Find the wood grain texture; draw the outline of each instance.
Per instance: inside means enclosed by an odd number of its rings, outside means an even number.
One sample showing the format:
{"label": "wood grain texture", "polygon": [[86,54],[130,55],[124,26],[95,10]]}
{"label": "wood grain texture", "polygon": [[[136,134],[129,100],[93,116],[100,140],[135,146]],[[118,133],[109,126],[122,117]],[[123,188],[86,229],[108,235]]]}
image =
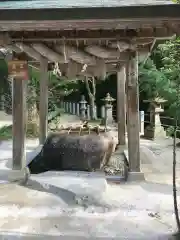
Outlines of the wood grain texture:
{"label": "wood grain texture", "polygon": [[48,128],[48,62],[46,58],[42,57],[41,59],[40,66],[40,76],[41,74],[40,83],[40,107],[39,112],[40,110],[40,115],[39,120],[40,118],[39,129],[39,140],[40,144],[44,144],[45,141],[47,136]]}
{"label": "wood grain texture", "polygon": [[129,161],[130,171],[135,172],[140,172],[140,140],[139,131],[140,126],[139,123],[139,99],[138,78],[138,60],[137,53],[136,51],[136,55],[131,58],[127,65],[127,119],[128,139],[128,147]]}
{"label": "wood grain texture", "polygon": [[125,65],[123,65],[119,70],[117,73],[117,111],[118,129],[118,141],[120,145],[125,145],[126,143],[125,135],[126,131],[126,95],[125,90],[126,76],[126,72]]}
{"label": "wood grain texture", "polygon": [[13,169],[16,170],[20,170],[25,167],[26,163],[25,148],[26,125],[26,93],[27,81],[20,79],[14,78],[12,86],[13,88],[12,108],[13,110]]}

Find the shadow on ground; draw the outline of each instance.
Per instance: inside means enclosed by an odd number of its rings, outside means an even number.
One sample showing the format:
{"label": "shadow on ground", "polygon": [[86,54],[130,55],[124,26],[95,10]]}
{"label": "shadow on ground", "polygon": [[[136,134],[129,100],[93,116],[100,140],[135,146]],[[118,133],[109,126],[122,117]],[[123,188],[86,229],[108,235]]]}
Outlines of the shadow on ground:
{"label": "shadow on ground", "polygon": [[[111,211],[119,207],[107,202],[106,201],[106,200],[102,198],[100,198],[91,194],[86,194],[82,195],[80,194],[76,194],[75,192],[59,187],[49,184],[43,184],[36,181],[30,179],[25,187],[26,188],[37,191],[49,193],[54,195],[59,198],[70,207],[83,207],[84,210],[93,207],[98,213],[98,209],[101,213],[103,209],[104,212]],[[101,207],[101,211],[100,209]]]}
{"label": "shadow on ground", "polygon": [[69,206],[75,205],[76,194],[71,191],[61,188],[52,185],[40,184],[40,183],[30,179],[25,187],[26,188],[37,191],[49,193],[61,198],[66,204],[71,205]]}

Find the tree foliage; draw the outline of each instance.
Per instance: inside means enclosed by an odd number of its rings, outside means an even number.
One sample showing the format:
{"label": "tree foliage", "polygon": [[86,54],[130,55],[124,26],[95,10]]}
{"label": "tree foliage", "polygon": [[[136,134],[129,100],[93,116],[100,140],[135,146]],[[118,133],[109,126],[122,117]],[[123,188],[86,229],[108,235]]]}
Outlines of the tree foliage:
{"label": "tree foliage", "polygon": [[165,86],[168,87],[166,76],[160,71],[157,68],[155,64],[152,59],[148,59],[148,60],[144,65],[140,65],[139,68],[139,83],[140,93],[143,92],[147,93],[146,94],[146,97],[150,99],[154,98],[158,96],[162,96],[163,94],[162,90]]}
{"label": "tree foliage", "polygon": [[166,109],[167,113],[172,116],[179,110],[180,102],[180,38],[176,38],[175,40],[168,41],[162,44],[158,45],[152,56],[150,60],[149,58],[145,65],[140,65],[139,70],[139,77],[140,93],[145,91],[147,98],[153,98],[157,96],[161,97],[167,100]]}
{"label": "tree foliage", "polygon": [[168,83],[167,96],[170,106],[170,107],[172,111],[177,110],[175,111],[179,110],[180,102],[180,37],[176,39],[168,42],[159,46],[158,49],[161,53],[162,59],[162,66],[160,70],[166,77]]}
{"label": "tree foliage", "polygon": [[[63,97],[68,95],[72,93],[73,91],[77,91],[78,89],[78,85],[77,80],[73,79],[68,80],[66,79],[60,79],[50,71],[49,72],[48,92],[49,102],[49,111],[54,110],[58,107],[60,102],[63,98]],[[38,99],[40,87],[40,74],[39,70],[31,67],[29,69],[30,82],[29,80],[29,87],[30,89],[34,88],[36,92],[36,99],[34,99],[31,95],[30,99],[31,101],[35,101],[36,100],[38,104],[39,102],[39,97]]]}

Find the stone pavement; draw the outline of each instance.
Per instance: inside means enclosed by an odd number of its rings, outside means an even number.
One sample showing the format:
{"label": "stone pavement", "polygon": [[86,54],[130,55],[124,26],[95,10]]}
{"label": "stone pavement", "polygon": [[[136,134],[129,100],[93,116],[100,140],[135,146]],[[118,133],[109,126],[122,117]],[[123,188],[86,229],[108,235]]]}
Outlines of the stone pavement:
{"label": "stone pavement", "polygon": [[[94,188],[92,182],[86,182],[81,179],[81,185],[74,180],[70,174],[68,178],[58,177],[53,173],[46,173],[40,178],[36,176],[32,176],[28,186],[24,187],[16,184],[10,184],[0,183],[0,239],[15,239],[19,238],[26,239],[77,239],[136,239],[140,240],[151,239],[159,239],[168,240],[167,235],[176,229],[175,220],[173,209],[172,186],[169,184],[159,184],[146,181],[138,183],[127,183],[119,185],[105,184],[102,179],[94,181]],[[7,141],[0,145],[0,167],[6,168],[11,165],[10,162],[12,154],[12,143]],[[28,152],[32,151],[35,146],[37,146],[37,141],[27,140],[26,142]],[[82,191],[84,187],[87,191]],[[97,184],[100,187],[98,191]]]}
{"label": "stone pavement", "polygon": [[[168,235],[176,230],[175,218],[173,211],[172,184],[172,142],[170,138],[160,142],[154,142],[141,140],[141,155],[142,169],[145,173],[147,181],[136,183],[128,183],[117,185],[111,184],[107,184],[102,178],[94,183],[86,182],[83,178],[80,185],[72,176],[66,177],[58,177],[51,173],[44,174],[41,179],[36,176],[32,176],[27,186],[23,187],[16,184],[5,183],[1,182],[0,187],[0,239],[87,239],[118,239],[127,240],[135,239],[140,240],[157,239],[168,240]],[[5,141],[0,146],[0,169],[10,169],[12,156],[12,141]],[[27,152],[31,152],[38,144],[38,140],[26,140]],[[179,172],[180,157],[178,149],[178,170]],[[62,122],[66,123],[70,122],[66,116]],[[178,186],[178,202],[180,196]],[[96,188],[99,183],[100,189]],[[82,191],[83,188],[89,191]]]}
{"label": "stone pavement", "polygon": [[[148,183],[121,185],[108,185],[106,190],[97,196],[87,195],[83,196],[76,193],[76,191],[70,191],[66,189],[56,188],[53,189],[50,185],[40,185],[31,181],[27,187],[19,186],[15,184],[0,184],[0,190],[1,194],[0,201],[0,230],[1,228],[0,240],[2,232],[6,233],[6,239],[12,239],[7,237],[7,234],[10,233],[20,237],[19,234],[25,234],[26,236],[33,235],[39,240],[43,236],[46,238],[61,236],[60,239],[73,239],[77,238],[88,239],[151,239],[168,239],[166,234],[172,232],[175,227],[172,205],[171,189],[161,186],[157,186]],[[21,239],[26,239],[22,235]]]}

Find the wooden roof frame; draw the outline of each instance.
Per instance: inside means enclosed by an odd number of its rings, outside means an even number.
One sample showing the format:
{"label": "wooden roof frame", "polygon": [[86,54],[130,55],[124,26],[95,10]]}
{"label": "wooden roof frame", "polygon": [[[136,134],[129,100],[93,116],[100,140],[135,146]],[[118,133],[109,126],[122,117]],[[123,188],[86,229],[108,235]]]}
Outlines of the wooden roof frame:
{"label": "wooden roof frame", "polygon": [[134,6],[108,7],[102,7],[80,8],[60,8],[30,9],[0,9],[0,21],[31,21],[35,20],[38,21],[42,21],[49,20],[47,21],[64,20],[77,20],[94,19],[98,20],[99,19],[139,19],[137,18],[146,19],[164,19],[164,20],[169,18],[178,19],[180,18],[180,6],[177,4],[168,4],[166,5],[156,5]]}
{"label": "wooden roof frame", "polygon": [[[171,39],[174,34],[179,34],[180,24],[180,5],[175,4],[155,5],[133,6],[109,7],[72,8],[16,9],[0,9],[0,45],[5,46],[9,45],[12,48],[17,47],[17,43],[23,43],[25,47],[21,49],[29,55],[39,61],[42,56],[53,62],[65,63],[66,59],[67,51],[69,51],[68,61],[72,60],[82,64],[95,65],[103,60],[106,65],[105,59],[95,54],[95,50],[89,52],[89,47],[99,45],[99,55],[101,52],[101,47],[107,48],[105,53],[109,52],[108,47],[115,44],[108,56],[113,56],[115,51],[120,52],[121,57],[124,50],[117,48],[118,41],[122,48],[125,43],[130,51],[136,49],[139,51],[145,46],[148,55],[155,41]],[[122,61],[126,61],[127,58],[117,57],[110,59],[118,63]],[[66,44],[66,54],[62,53],[63,44]],[[59,53],[56,46],[60,46]],[[124,52],[128,57],[130,53]],[[94,55],[95,62],[91,56]],[[52,58],[48,59],[51,54]],[[102,70],[104,68],[102,63]]]}
{"label": "wooden roof frame", "polygon": [[[60,35],[57,31],[61,32],[70,30],[70,33],[66,32],[63,34],[66,34],[65,38],[76,38],[75,34],[79,35],[79,38],[88,38],[88,32],[95,30],[104,30],[104,32],[100,32],[99,35],[104,35],[104,38],[108,39],[109,34],[113,38],[118,35],[127,38],[128,36],[131,38],[136,36],[135,31],[141,29],[150,27],[155,29],[153,37],[158,38],[157,32],[155,28],[162,27],[166,27],[168,32],[172,28],[174,32],[179,34],[180,24],[180,4],[168,4],[166,5],[156,5],[134,6],[108,7],[74,8],[63,8],[17,9],[0,9],[0,32],[10,32],[17,36],[18,35],[18,31],[21,32],[21,39],[25,39],[27,35],[30,37],[33,32],[45,31],[46,35],[44,38],[48,39],[47,34],[53,36],[53,31],[57,32],[56,39]],[[84,37],[79,31],[87,30]],[[99,38],[98,34],[94,32],[95,38]]]}

